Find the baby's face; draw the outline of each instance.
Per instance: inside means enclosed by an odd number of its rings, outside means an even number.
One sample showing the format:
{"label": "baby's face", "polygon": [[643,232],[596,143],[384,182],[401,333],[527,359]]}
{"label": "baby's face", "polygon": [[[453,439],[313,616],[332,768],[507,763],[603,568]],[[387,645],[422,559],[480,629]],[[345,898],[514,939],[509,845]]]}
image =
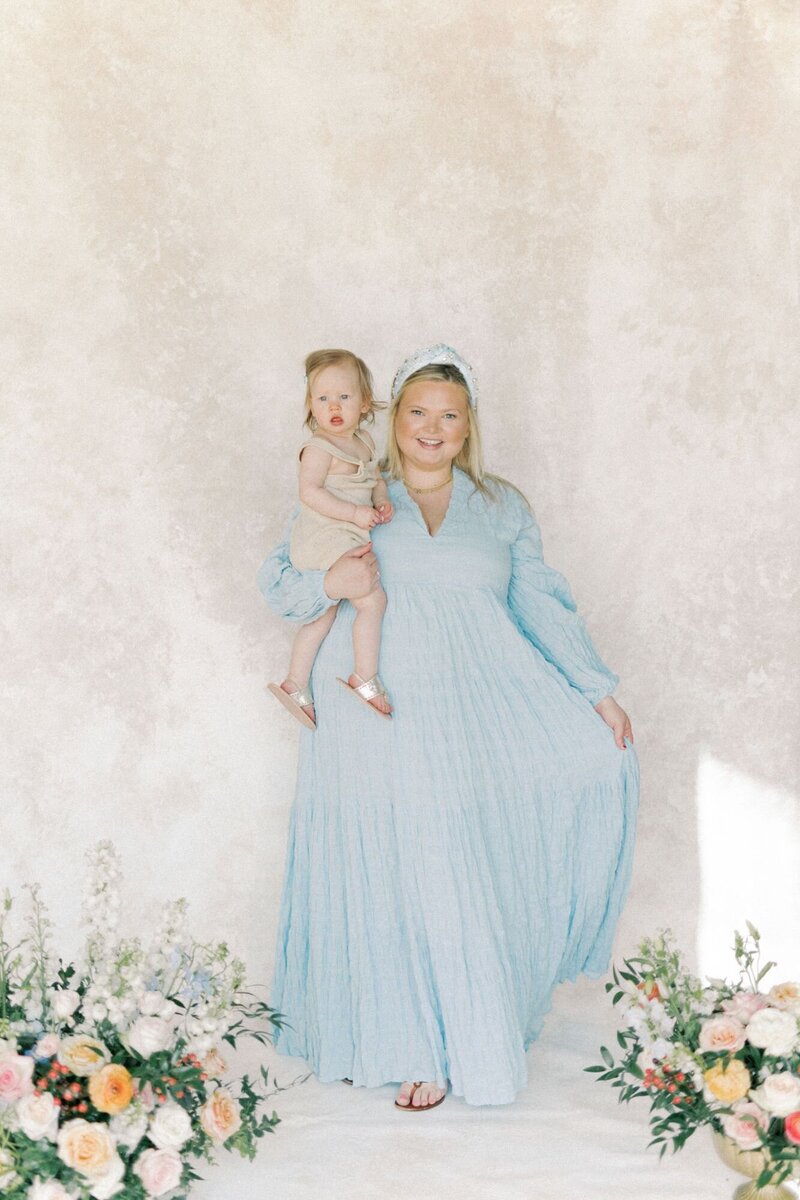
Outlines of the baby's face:
{"label": "baby's face", "polygon": [[311,411],[321,430],[337,436],[352,434],[359,424],[361,417],[368,409],[360,388],[358,374],[354,366],[346,362],[339,364],[333,364],[318,371],[311,384]]}

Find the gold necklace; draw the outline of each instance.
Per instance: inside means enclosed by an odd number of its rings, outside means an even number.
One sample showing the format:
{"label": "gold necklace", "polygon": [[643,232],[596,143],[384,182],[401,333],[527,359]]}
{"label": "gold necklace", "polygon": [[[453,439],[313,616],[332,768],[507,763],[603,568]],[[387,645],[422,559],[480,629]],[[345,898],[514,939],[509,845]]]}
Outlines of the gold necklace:
{"label": "gold necklace", "polygon": [[403,481],[406,487],[411,491],[422,494],[432,493],[442,488],[452,481],[452,472],[449,477],[443,482],[432,487],[416,487],[412,485],[403,477]]}

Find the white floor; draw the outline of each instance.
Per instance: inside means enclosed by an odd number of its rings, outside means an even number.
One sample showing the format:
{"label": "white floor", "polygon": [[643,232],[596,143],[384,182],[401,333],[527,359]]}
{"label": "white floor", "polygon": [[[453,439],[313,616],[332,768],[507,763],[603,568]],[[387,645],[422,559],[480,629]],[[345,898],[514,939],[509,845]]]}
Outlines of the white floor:
{"label": "white floor", "polygon": [[[192,1195],[201,1200],[340,1200],[406,1200],[423,1196],[442,1200],[618,1200],[621,1196],[649,1200],[728,1200],[744,1178],[732,1174],[717,1157],[707,1132],[700,1129],[678,1154],[659,1159],[656,1148],[644,1151],[650,1136],[646,1100],[619,1105],[614,1090],[581,1069],[598,1060],[600,1044],[615,1045],[615,1015],[600,981],[581,979],[558,988],[540,1040],[528,1050],[530,1084],[511,1106],[472,1108],[452,1096],[430,1113],[408,1114],[393,1108],[394,1086],[361,1090],[339,1083],[321,1085],[314,1077],[276,1097],[273,1105],[282,1119],[274,1134],[264,1139],[254,1164],[225,1153]],[[270,1055],[281,1085],[308,1072],[302,1061]]]}

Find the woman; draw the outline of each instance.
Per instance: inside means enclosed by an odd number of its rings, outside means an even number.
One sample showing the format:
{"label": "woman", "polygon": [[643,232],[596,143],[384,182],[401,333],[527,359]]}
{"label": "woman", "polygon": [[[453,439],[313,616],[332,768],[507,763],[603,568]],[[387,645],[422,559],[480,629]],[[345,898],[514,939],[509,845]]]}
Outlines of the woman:
{"label": "woman", "polygon": [[322,1081],[345,1079],[370,1087],[403,1080],[395,1104],[412,1112],[441,1104],[448,1086],[471,1105],[510,1103],[527,1081],[525,1051],[541,1030],[555,984],[583,973],[595,978],[605,972],[630,875],[638,794],[638,770],[629,719],[610,694],[619,680],[598,658],[563,577],[543,563],[538,525],[520,492],[483,472],[472,370],[454,351],[440,345],[407,359],[394,381],[387,455],[392,520],[373,530],[373,547],[348,552],[326,572],[295,572],[283,543],[262,566],[259,583],[273,609],[305,623],[339,599],[364,595],[380,578],[388,598],[379,668],[393,696],[394,718],[383,722],[336,683],[349,661],[353,606],[344,603],[316,661],[312,679],[319,728],[302,734],[271,1002],[293,1026],[279,1034],[278,1050],[305,1058]]}

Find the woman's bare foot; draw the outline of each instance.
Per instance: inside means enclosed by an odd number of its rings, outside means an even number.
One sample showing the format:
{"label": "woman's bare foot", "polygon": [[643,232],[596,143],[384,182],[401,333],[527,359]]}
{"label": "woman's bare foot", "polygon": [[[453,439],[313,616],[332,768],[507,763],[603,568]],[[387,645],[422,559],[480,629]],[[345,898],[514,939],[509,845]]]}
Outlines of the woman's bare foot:
{"label": "woman's bare foot", "polygon": [[[281,685],[281,689],[287,693],[304,690],[305,684],[301,689],[292,678],[287,677]],[[316,722],[315,711],[313,704],[301,706],[303,710],[312,720]]]}
{"label": "woman's bare foot", "polygon": [[430,1082],[421,1082],[418,1087],[412,1082],[407,1081],[402,1084],[395,1101],[402,1107],[426,1107],[433,1104],[444,1096],[445,1090]]}
{"label": "woman's bare foot", "polygon": [[[381,694],[368,701],[371,705],[375,707],[380,711],[388,715],[392,714],[392,708],[386,696],[387,695]],[[349,685],[354,688],[364,683],[366,681],[360,676],[354,673],[349,676],[348,681]]]}

